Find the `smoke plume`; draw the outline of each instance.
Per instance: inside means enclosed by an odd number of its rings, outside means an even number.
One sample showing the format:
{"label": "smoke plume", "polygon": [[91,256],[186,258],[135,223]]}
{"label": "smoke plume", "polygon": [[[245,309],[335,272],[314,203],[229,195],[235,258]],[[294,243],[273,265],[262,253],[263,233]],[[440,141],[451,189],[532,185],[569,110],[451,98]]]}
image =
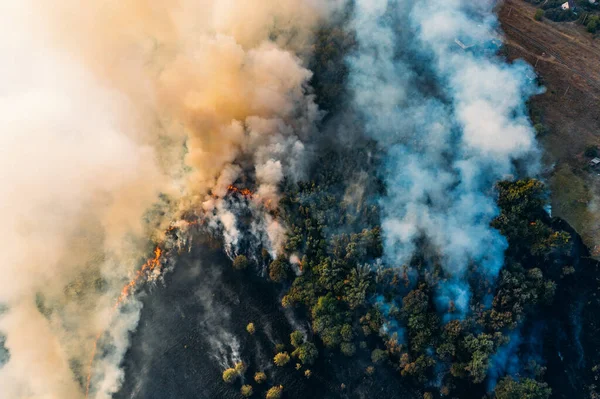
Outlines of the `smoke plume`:
{"label": "smoke plume", "polygon": [[[305,66],[311,52],[312,30],[337,7],[333,2],[265,0],[258,2],[200,0],[160,1],[130,0],[83,3],[72,0],[26,0],[3,5],[0,11],[0,44],[4,83],[0,91],[0,111],[4,125],[0,136],[2,185],[0,217],[3,221],[0,302],[8,310],[0,315],[0,332],[4,337],[9,360],[0,370],[0,397],[59,399],[84,397],[90,357],[97,335],[102,334],[98,356],[91,366],[94,375],[89,397],[107,398],[117,391],[124,377],[119,365],[128,345],[128,334],[137,324],[140,306],[130,302],[115,315],[113,308],[121,290],[144,261],[143,254],[149,252],[149,237],[158,240],[170,221],[168,216],[191,210],[216,219],[234,246],[236,230],[235,216],[223,201],[228,186],[243,176],[254,180],[257,190],[252,200],[267,210],[278,201],[277,185],[285,178],[295,178],[303,162],[305,141],[314,134],[321,115],[307,84],[312,75]],[[275,218],[264,218],[274,252],[282,230]],[[159,194],[166,200],[156,213]]]}
{"label": "smoke plume", "polygon": [[437,305],[442,313],[454,308],[458,316],[467,313],[471,294],[465,276],[468,267],[475,265],[482,276],[493,279],[503,265],[506,240],[489,224],[498,213],[492,186],[499,179],[516,173],[515,163],[522,160],[531,172],[537,167],[534,133],[527,116],[524,101],[538,90],[526,77],[531,68],[523,63],[507,64],[495,55],[497,39],[495,31],[497,24],[493,11],[495,1],[420,1],[356,0],[352,25],[355,30],[358,48],[348,59],[355,108],[360,114],[366,130],[387,151],[383,173],[388,191],[382,201],[385,253],[390,266],[408,265],[423,240],[437,248],[445,275],[438,285]]}

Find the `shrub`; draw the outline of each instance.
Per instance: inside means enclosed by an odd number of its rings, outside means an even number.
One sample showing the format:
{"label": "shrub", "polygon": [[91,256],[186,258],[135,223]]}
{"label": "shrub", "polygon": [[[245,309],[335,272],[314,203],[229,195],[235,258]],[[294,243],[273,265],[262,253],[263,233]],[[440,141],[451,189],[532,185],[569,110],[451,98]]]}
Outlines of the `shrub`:
{"label": "shrub", "polygon": [[242,396],[246,398],[252,396],[253,392],[253,389],[251,385],[243,385],[241,388],[240,392]]}
{"label": "shrub", "polygon": [[534,125],[534,128],[536,132],[536,135],[539,136],[544,135],[547,131],[546,127],[541,123],[538,123]]}
{"label": "shrub", "polygon": [[304,341],[304,337],[302,333],[302,332],[296,330],[290,334],[290,339],[292,346],[296,347],[296,348],[300,346]]}
{"label": "shrub", "polygon": [[549,19],[556,22],[569,21],[573,21],[577,19],[577,15],[571,10],[563,10],[559,8],[550,9],[545,11],[544,16]]}
{"label": "shrub", "polygon": [[290,360],[290,355],[286,352],[281,352],[277,354],[276,354],[274,358],[274,362],[276,366],[282,367],[286,365]]}
{"label": "shrub", "polygon": [[313,364],[316,359],[317,359],[318,355],[318,350],[314,344],[310,342],[306,342],[299,346],[292,354],[293,356],[298,358],[303,364]]}
{"label": "shrub", "polygon": [[283,387],[282,385],[278,386],[275,386],[271,388],[267,391],[266,398],[267,399],[279,399],[282,397]]}
{"label": "shrub", "polygon": [[265,382],[267,378],[266,374],[263,372],[256,372],[254,376],[254,379],[256,383],[261,384]]}
{"label": "shrub", "polygon": [[386,351],[380,349],[376,349],[372,351],[371,355],[371,359],[373,363],[377,363],[388,359],[388,355]]}
{"label": "shrub", "polygon": [[241,361],[235,364],[235,370],[238,374],[242,375],[246,371],[247,367],[243,361]]}
{"label": "shrub", "polygon": [[228,368],[223,372],[222,377],[225,383],[233,383],[238,376],[239,375],[237,371],[236,370],[232,368]]}
{"label": "shrub", "polygon": [[586,157],[593,158],[598,156],[598,147],[595,145],[591,145],[587,147],[586,148],[585,153],[584,153]]}
{"label": "shrub", "polygon": [[269,266],[269,276],[272,281],[277,282],[281,282],[288,278],[289,273],[289,265],[287,261],[284,257],[280,257],[271,262]]}
{"label": "shrub", "polygon": [[249,262],[246,256],[242,255],[239,255],[234,259],[233,264],[234,269],[238,270],[242,270],[246,269],[249,263]]}
{"label": "shrub", "polygon": [[340,344],[340,349],[343,354],[347,356],[352,356],[355,354],[356,350],[356,348],[354,344],[352,343],[344,342]]}
{"label": "shrub", "polygon": [[544,15],[544,10],[541,9],[537,9],[535,13],[534,18],[535,20],[540,21],[543,19]]}
{"label": "shrub", "polygon": [[591,16],[588,20],[586,24],[586,29],[587,27],[588,32],[592,33],[596,33],[597,29],[598,31],[598,26],[600,22],[600,17],[596,16]]}
{"label": "shrub", "polygon": [[526,378],[518,381],[514,380],[510,377],[504,377],[498,384],[495,391],[495,397],[498,399],[519,399],[523,398],[534,399],[548,399],[551,395],[552,391],[546,383],[542,383],[532,379]]}

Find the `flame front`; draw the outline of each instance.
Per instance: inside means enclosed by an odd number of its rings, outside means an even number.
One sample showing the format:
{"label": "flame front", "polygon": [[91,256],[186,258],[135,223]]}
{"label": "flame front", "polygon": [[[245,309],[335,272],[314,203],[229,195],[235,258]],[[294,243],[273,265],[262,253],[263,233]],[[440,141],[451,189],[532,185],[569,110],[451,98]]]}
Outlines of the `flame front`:
{"label": "flame front", "polygon": [[[154,249],[154,257],[147,260],[145,264],[137,271],[133,279],[126,284],[121,291],[121,292],[112,309],[113,313],[117,311],[118,309],[131,294],[138,284],[142,277],[149,277],[152,272],[156,270],[160,271],[162,267],[161,258],[163,254],[163,250],[158,246]],[[89,370],[86,385],[86,398],[88,398],[90,389],[94,358],[95,358],[97,350],[98,342],[101,337],[103,332],[100,332],[95,338],[89,364]]]}
{"label": "flame front", "polygon": [[227,190],[231,193],[238,193],[246,198],[252,199],[251,198],[253,197],[253,193],[250,189],[246,188],[241,188],[243,189],[238,188],[233,185],[229,185]]}
{"label": "flame front", "polygon": [[137,285],[139,281],[143,276],[148,275],[156,269],[161,267],[161,260],[162,252],[161,248],[157,246],[154,252],[155,256],[147,261],[136,273],[135,277],[127,284],[123,288],[119,297],[114,305],[113,310],[116,310],[131,293],[132,291]]}

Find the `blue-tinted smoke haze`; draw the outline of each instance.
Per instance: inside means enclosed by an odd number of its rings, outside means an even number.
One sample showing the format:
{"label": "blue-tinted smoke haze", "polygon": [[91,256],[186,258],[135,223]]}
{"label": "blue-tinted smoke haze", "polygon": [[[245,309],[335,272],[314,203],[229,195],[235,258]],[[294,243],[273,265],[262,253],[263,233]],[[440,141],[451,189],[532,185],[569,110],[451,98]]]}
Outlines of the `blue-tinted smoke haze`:
{"label": "blue-tinted smoke haze", "polygon": [[516,174],[515,161],[525,165],[526,173],[536,173],[538,163],[535,134],[527,115],[525,101],[540,90],[530,78],[533,69],[523,62],[508,63],[496,55],[499,43],[493,1],[450,0],[446,1],[356,0],[351,24],[356,33],[357,49],[347,60],[350,68],[350,83],[355,108],[368,135],[377,140],[386,153],[382,174],[388,190],[381,200],[386,264],[390,266],[401,266],[409,263],[421,241],[437,249],[444,274],[436,289],[436,304],[442,313],[454,307],[454,313],[445,318],[464,316],[468,311],[471,294],[466,278],[467,268],[474,267],[485,278],[494,280],[503,265],[507,241],[489,224],[499,213],[495,202],[494,183],[500,179]]}

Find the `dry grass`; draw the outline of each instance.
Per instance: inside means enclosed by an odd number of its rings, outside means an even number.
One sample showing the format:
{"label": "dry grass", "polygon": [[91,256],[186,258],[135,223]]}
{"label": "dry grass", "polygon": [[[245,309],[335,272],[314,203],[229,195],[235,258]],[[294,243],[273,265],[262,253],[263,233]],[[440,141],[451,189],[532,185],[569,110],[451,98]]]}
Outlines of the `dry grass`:
{"label": "dry grass", "polygon": [[593,249],[600,241],[600,212],[596,212],[596,204],[600,204],[600,175],[589,169],[583,153],[589,145],[600,145],[600,39],[596,40],[582,26],[575,23],[556,23],[546,20],[539,22],[533,19],[536,8],[521,0],[506,0],[499,11],[501,23],[506,35],[507,53],[510,60],[521,58],[536,66],[536,70],[546,88],[546,93],[533,99],[531,105],[549,131],[539,140],[544,148],[544,160],[547,165],[556,165],[548,179],[552,192],[553,214],[567,220],[582,236],[586,244]]}

